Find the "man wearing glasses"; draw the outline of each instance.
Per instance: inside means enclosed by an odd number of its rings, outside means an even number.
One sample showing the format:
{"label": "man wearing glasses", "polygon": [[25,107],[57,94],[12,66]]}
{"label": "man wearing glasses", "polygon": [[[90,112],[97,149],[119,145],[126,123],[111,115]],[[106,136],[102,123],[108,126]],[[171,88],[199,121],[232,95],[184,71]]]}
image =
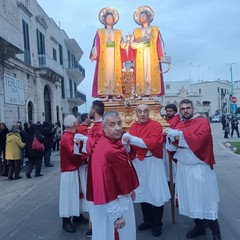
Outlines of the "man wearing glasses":
{"label": "man wearing glasses", "polygon": [[194,111],[193,104],[189,99],[183,99],[179,105],[179,110],[183,120],[176,125],[175,129],[168,128],[164,130],[164,134],[167,136],[166,147],[169,151],[177,152],[173,155],[177,162],[176,187],[176,192],[178,196],[179,213],[194,219],[195,227],[185,235],[190,239],[206,234],[205,229],[205,223],[208,222],[208,225],[212,232],[214,240],[221,240],[220,231],[218,221],[218,208],[219,198],[217,181],[213,167],[215,163],[211,130],[208,119],[203,117],[197,117],[193,115]]}

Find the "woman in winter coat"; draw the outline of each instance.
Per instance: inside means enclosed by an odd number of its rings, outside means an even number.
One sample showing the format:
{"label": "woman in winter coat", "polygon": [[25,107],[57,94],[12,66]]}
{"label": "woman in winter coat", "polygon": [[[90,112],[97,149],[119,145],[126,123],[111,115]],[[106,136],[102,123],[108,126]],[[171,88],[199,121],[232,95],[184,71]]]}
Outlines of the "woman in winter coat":
{"label": "woman in winter coat", "polygon": [[42,161],[44,152],[37,151],[32,149],[32,145],[35,134],[36,136],[39,141],[39,142],[43,143],[44,139],[36,124],[31,124],[25,136],[26,146],[26,150],[25,155],[28,159],[28,163],[26,169],[26,176],[27,178],[31,178],[32,168],[33,170],[34,165],[36,166],[35,177],[39,177],[43,176],[41,173]]}
{"label": "woman in winter coat", "polygon": [[[18,127],[17,123],[16,125],[14,125],[11,131],[7,134],[6,141],[6,160],[8,160],[9,166],[8,175],[9,180],[18,179],[22,178],[20,175],[21,155],[21,149],[24,148],[25,145],[26,144],[21,141],[21,137],[19,133]],[[13,175],[14,173],[14,177],[13,179]]]}

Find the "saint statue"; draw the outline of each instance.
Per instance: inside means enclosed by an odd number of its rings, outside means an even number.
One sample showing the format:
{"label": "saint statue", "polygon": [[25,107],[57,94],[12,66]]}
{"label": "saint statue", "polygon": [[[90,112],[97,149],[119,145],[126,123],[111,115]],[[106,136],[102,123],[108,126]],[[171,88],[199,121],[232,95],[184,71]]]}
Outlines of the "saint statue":
{"label": "saint statue", "polygon": [[127,59],[126,49],[127,45],[122,38],[122,32],[117,29],[113,29],[113,26],[118,22],[119,18],[119,14],[116,9],[108,7],[102,9],[99,13],[99,20],[104,26],[104,28],[98,29],[95,36],[93,43],[92,49],[90,54],[90,58],[92,61],[96,60],[96,65],[93,83],[92,92],[92,96],[101,98],[111,96],[118,96],[122,94],[121,79],[123,64]]}
{"label": "saint statue", "polygon": [[136,89],[137,92],[141,92],[141,96],[157,96],[164,95],[164,90],[163,77],[161,65],[161,59],[164,54],[164,44],[160,32],[156,26],[150,26],[150,24],[154,18],[154,12],[150,7],[146,6],[140,6],[134,13],[133,17],[136,23],[142,27],[134,29],[132,36],[130,45],[129,50],[129,60],[134,61],[135,64],[134,69]]}

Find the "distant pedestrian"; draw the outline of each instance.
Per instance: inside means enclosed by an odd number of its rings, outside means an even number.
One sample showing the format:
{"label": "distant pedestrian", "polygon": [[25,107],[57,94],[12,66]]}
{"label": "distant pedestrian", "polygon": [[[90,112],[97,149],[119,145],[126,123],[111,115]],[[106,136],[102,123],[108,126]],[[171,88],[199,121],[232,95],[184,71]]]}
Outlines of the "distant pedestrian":
{"label": "distant pedestrian", "polygon": [[225,128],[228,118],[226,115],[222,115],[221,121],[222,125],[222,129],[225,130]]}
{"label": "distant pedestrian", "polygon": [[239,128],[238,127],[239,123],[236,117],[233,117],[231,121],[231,137],[233,137],[233,135],[234,129],[237,133],[238,139],[240,137],[239,132]]}
{"label": "distant pedestrian", "polygon": [[230,130],[230,126],[229,121],[227,118],[224,128],[224,138],[229,138]]}
{"label": "distant pedestrian", "polygon": [[44,144],[45,148],[44,155],[44,159],[45,167],[54,167],[54,165],[50,163],[51,153],[51,152],[53,145],[53,140],[55,132],[55,129],[52,128],[52,124],[50,122],[44,121],[42,126],[41,129],[42,134],[44,137]]}
{"label": "distant pedestrian", "polygon": [[1,163],[2,167],[1,168],[1,175],[4,176],[8,176],[8,165],[5,157],[6,143],[6,136],[9,132],[9,131],[5,123],[1,123],[0,126],[0,156],[2,156]]}
{"label": "distant pedestrian", "polygon": [[[21,149],[24,148],[25,144],[21,140],[18,127],[19,127],[18,123],[16,123],[12,126],[12,130],[7,134],[6,143],[6,160],[8,160],[9,165],[8,176],[9,180],[18,179],[22,178],[20,175],[21,155]],[[14,178],[13,176],[14,174]]]}
{"label": "distant pedestrian", "polygon": [[39,141],[39,142],[43,143],[44,139],[36,124],[30,124],[28,131],[27,131],[25,136],[26,144],[25,155],[28,159],[28,163],[26,169],[26,176],[27,178],[31,178],[31,174],[34,166],[35,166],[35,177],[39,177],[44,176],[41,174],[42,162],[44,152],[42,152],[36,151],[32,149],[32,145],[34,137],[35,135]]}
{"label": "distant pedestrian", "polygon": [[[22,142],[26,143],[26,135],[28,131],[28,129],[30,125],[29,123],[25,122],[23,126],[23,128],[19,127],[20,134]],[[23,149],[21,149],[21,170],[23,167],[24,163],[24,159],[25,155],[24,157],[25,153],[24,155],[25,150]]]}
{"label": "distant pedestrian", "polygon": [[54,135],[53,146],[53,151],[57,150],[58,152],[59,150],[59,145],[62,133],[60,126],[60,125],[57,121],[54,125],[54,127],[52,131],[56,132],[55,133]]}

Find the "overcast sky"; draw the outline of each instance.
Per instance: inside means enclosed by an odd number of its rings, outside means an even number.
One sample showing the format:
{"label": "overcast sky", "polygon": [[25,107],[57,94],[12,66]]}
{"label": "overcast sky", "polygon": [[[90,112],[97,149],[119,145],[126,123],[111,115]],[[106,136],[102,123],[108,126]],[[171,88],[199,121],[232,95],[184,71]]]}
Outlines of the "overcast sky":
{"label": "overcast sky", "polygon": [[86,69],[86,77],[80,85],[80,90],[86,93],[88,99],[91,97],[91,89],[95,64],[89,60],[89,55],[93,39],[97,28],[101,28],[102,24],[98,20],[98,14],[101,9],[107,6],[113,7],[117,9],[120,15],[120,20],[114,27],[122,30],[124,38],[126,34],[130,33],[138,26],[133,19],[133,14],[137,7],[144,5],[150,6],[155,11],[155,17],[151,25],[158,26],[160,30],[165,43],[166,54],[172,57],[172,61],[171,70],[163,76],[166,81],[175,81],[190,80],[193,82],[222,79],[223,80],[231,80],[230,66],[226,64],[236,63],[232,66],[233,80],[240,80],[240,13],[239,15],[240,4],[240,0],[144,0],[60,0],[37,0],[39,4],[48,15],[68,34],[69,38],[75,38],[84,53],[80,63]]}

